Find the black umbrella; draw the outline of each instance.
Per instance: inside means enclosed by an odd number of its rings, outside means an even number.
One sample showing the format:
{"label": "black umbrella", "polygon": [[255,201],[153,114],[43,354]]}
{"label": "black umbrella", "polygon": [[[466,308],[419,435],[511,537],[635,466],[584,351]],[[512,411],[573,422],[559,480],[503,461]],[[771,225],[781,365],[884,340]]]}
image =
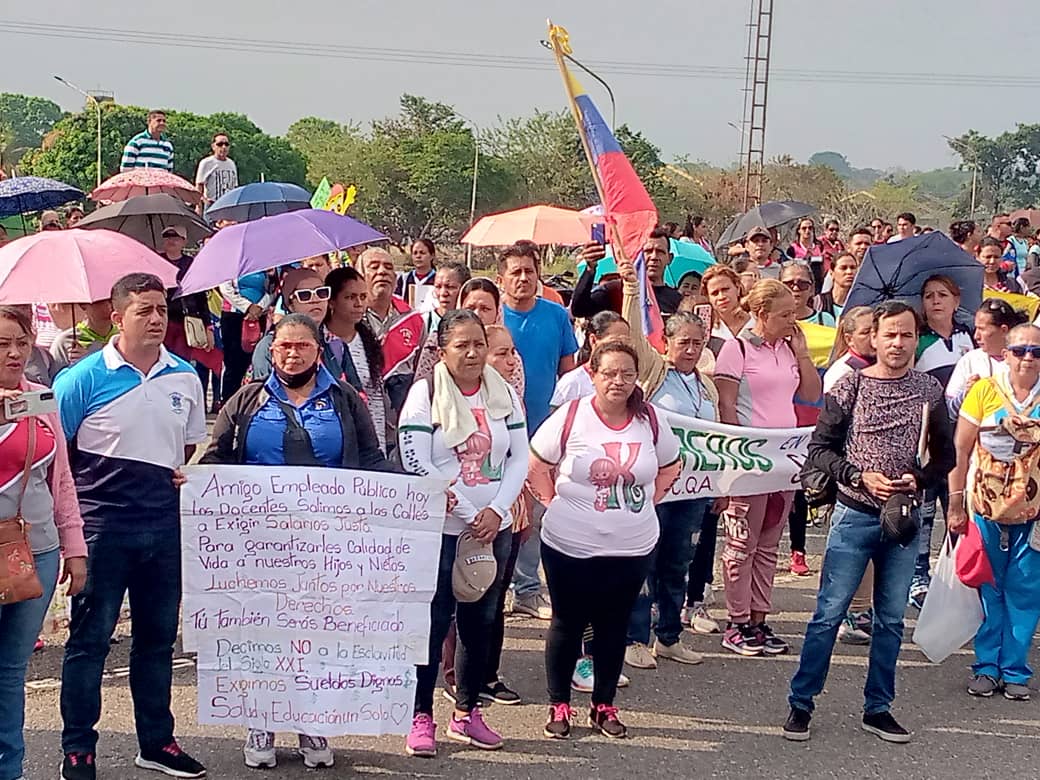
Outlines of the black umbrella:
{"label": "black umbrella", "polygon": [[721,235],[717,243],[721,245],[729,245],[741,240],[751,228],[758,226],[773,228],[814,213],[817,209],[812,205],[796,201],[786,200],[765,203],[755,207],[733,220]]}
{"label": "black umbrella", "polygon": [[79,222],[77,227],[88,229],[104,228],[127,235],[160,252],[163,245],[162,233],[165,228],[173,226],[185,227],[188,246],[196,244],[214,232],[203,220],[182,201],[168,194],[162,193],[135,197],[99,208]]}

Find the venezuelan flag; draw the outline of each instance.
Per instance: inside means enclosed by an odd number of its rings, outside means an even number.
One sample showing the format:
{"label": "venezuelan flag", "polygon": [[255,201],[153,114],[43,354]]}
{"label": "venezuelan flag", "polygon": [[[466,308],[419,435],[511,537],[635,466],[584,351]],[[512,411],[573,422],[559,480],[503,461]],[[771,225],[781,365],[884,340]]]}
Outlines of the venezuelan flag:
{"label": "venezuelan flag", "polygon": [[663,321],[656,297],[647,279],[643,247],[650,233],[658,223],[657,210],[644,185],[594,103],[567,66],[565,57],[572,53],[566,29],[550,24],[549,34],[571,104],[572,111],[585,147],[602,202],[604,214],[617,255],[618,241],[623,256],[634,260],[639,279],[644,331],[652,344],[663,351]]}

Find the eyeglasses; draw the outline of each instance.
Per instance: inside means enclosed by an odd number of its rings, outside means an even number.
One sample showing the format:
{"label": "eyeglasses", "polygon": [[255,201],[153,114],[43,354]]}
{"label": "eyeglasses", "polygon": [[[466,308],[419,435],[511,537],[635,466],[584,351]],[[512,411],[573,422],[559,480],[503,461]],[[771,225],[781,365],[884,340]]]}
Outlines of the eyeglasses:
{"label": "eyeglasses", "polygon": [[305,353],[317,350],[317,344],[312,341],[277,341],[272,344],[272,349],[282,353],[287,353],[293,351],[300,353]]}
{"label": "eyeglasses", "polygon": [[293,293],[292,297],[300,303],[308,303],[313,300],[322,301],[326,301],[330,299],[331,295],[331,287],[327,286],[323,286],[312,289],[298,289]]}
{"label": "eyeglasses", "polygon": [[231,143],[227,142],[216,142],[215,145],[219,147],[229,147]]}
{"label": "eyeglasses", "polygon": [[598,372],[603,378],[609,381],[615,381],[619,380],[624,384],[631,384],[635,382],[637,378],[637,372],[633,371],[626,371],[611,370],[607,371],[602,371]]}
{"label": "eyeglasses", "polygon": [[814,283],[804,280],[799,279],[797,280],[789,280],[782,283],[790,290],[795,290],[804,292],[812,289]]}
{"label": "eyeglasses", "polygon": [[1034,345],[1014,345],[1007,348],[1009,352],[1017,358],[1024,358],[1027,354],[1034,359],[1040,360],[1040,346]]}

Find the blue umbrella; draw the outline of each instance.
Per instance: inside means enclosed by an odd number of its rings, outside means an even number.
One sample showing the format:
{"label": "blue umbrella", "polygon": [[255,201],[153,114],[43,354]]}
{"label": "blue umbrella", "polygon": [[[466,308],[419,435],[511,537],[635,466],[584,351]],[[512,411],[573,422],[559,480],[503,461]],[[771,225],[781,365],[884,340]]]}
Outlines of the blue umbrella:
{"label": "blue umbrella", "polygon": [[[682,277],[691,272],[703,276],[707,269],[716,263],[715,259],[702,247],[696,244],[670,239],[671,250],[673,255],[673,259],[665,271],[665,283],[670,286],[677,287]],[[599,282],[604,275],[618,273],[611,246],[609,244],[606,248],[606,257],[597,264],[595,282]],[[576,269],[579,276],[584,272],[585,264],[581,261]]]}
{"label": "blue umbrella", "polygon": [[42,177],[24,176],[0,180],[0,217],[52,209],[69,202],[81,199],[85,196],[81,190],[58,181]]}
{"label": "blue umbrella", "polygon": [[237,222],[246,222],[266,216],[271,216],[310,207],[311,195],[303,188],[293,184],[277,182],[259,182],[241,186],[226,193],[214,202],[205,212],[206,219],[211,223],[221,220],[229,220]]}
{"label": "blue umbrella", "polygon": [[870,246],[857,274],[844,306],[845,311],[860,305],[871,306],[890,299],[904,300],[920,308],[922,291],[925,281],[933,275],[941,274],[955,282],[961,290],[961,308],[972,314],[982,303],[984,272],[982,265],[945,235],[937,231],[887,244]]}

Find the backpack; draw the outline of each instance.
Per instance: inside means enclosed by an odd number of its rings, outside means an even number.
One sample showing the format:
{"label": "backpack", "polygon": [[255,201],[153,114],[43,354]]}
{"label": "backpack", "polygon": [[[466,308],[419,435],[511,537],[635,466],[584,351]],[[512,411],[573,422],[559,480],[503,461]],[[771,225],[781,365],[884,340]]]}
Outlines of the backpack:
{"label": "backpack", "polygon": [[1040,420],[1026,418],[1040,403],[1039,397],[1022,412],[1018,413],[1012,402],[992,378],[987,379],[1000,397],[1004,408],[1009,414],[1000,423],[1000,428],[1023,447],[1010,462],[1000,461],[981,446],[975,446],[976,469],[971,491],[973,509],[987,519],[1005,525],[1025,524],[1034,520],[1040,515],[1040,483],[1037,476],[1040,471]]}
{"label": "backpack", "polygon": [[[570,435],[577,412],[579,403],[581,399],[575,399],[570,401],[567,410],[561,435],[561,456],[566,449],[566,445]],[[646,406],[648,417],[648,421],[651,428],[653,444],[656,448],[659,436],[659,421],[657,417],[656,411],[652,405],[647,402]]]}

